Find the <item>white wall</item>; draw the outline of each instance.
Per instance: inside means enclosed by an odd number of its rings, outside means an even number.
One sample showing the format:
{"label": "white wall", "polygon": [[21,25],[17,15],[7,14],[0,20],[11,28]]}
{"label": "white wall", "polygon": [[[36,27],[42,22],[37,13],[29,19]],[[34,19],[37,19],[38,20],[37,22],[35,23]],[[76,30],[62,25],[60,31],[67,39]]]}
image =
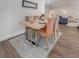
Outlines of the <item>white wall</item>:
{"label": "white wall", "polygon": [[[21,6],[22,4],[22,0],[0,0],[0,42],[2,40],[6,40],[4,39],[11,34],[16,33],[18,33],[24,31],[24,27],[23,26],[22,27],[20,23],[19,25],[19,22],[24,20],[24,16],[31,15],[41,15],[39,14],[44,13],[45,6],[44,5],[44,0],[30,0],[37,3],[38,5],[38,9],[25,8]],[[4,37],[5,37],[5,38],[4,38]]]}
{"label": "white wall", "polygon": [[56,13],[56,14],[60,15],[69,16],[78,17],[79,19],[79,9],[77,8],[68,8],[64,7],[66,8],[59,8],[55,9]]}
{"label": "white wall", "polygon": [[[46,6],[48,5],[52,7],[52,9],[54,9],[56,11],[56,14],[58,14],[58,15],[68,15],[69,16],[79,17],[79,0],[68,0],[68,1],[67,0],[46,0],[47,5]],[[51,3],[49,4],[49,2]],[[66,14],[65,12],[67,12]],[[48,7],[49,8],[49,7]],[[63,12],[64,12],[64,13]],[[65,13],[65,14],[64,14]]]}

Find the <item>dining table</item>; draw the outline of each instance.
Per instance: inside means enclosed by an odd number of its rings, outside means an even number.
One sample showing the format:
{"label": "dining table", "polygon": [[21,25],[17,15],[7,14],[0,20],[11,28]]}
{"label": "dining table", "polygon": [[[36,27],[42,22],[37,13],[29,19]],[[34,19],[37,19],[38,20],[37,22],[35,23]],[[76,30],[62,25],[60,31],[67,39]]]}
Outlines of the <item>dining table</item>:
{"label": "dining table", "polygon": [[[48,21],[48,20],[45,19],[45,20],[36,19],[34,22],[25,21],[25,28],[26,32],[25,30],[26,34],[26,40],[27,40],[33,44],[34,45],[38,46],[39,44],[38,39],[39,41],[38,31],[46,26],[46,25]],[[31,40],[33,39],[32,36],[33,31],[32,33],[33,30],[35,34],[35,41]]]}

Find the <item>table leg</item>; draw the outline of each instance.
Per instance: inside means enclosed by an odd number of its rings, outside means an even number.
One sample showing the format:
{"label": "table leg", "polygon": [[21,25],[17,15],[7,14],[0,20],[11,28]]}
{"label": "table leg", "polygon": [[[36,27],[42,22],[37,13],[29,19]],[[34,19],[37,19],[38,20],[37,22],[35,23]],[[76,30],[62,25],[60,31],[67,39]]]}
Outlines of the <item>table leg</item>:
{"label": "table leg", "polygon": [[35,40],[36,46],[39,46],[39,35],[38,31],[35,31]]}

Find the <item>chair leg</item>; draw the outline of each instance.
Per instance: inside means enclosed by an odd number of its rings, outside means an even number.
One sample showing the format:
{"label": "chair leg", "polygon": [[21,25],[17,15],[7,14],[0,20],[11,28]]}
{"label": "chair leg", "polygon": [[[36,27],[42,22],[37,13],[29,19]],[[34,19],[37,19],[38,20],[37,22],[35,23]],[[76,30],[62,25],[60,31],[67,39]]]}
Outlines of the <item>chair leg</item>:
{"label": "chair leg", "polygon": [[28,27],[25,27],[25,35],[27,41],[28,39]]}
{"label": "chair leg", "polygon": [[55,36],[56,35],[54,30],[54,36],[53,34],[54,40],[56,39]]}
{"label": "chair leg", "polygon": [[32,40],[32,31],[33,30],[29,29],[29,40]]}
{"label": "chair leg", "polygon": [[39,45],[39,41],[38,43],[39,39],[39,35],[38,31],[35,31],[35,41],[37,48]]}
{"label": "chair leg", "polygon": [[28,28],[28,40],[32,40],[32,36],[31,38],[32,34],[31,36],[31,30],[32,29]]}
{"label": "chair leg", "polygon": [[57,33],[57,37],[59,33],[58,34],[58,30],[56,31]]}
{"label": "chair leg", "polygon": [[55,38],[54,39],[54,34],[51,34],[51,40],[52,44],[53,42]]}
{"label": "chair leg", "polygon": [[45,48],[48,48],[48,38],[46,38],[45,42],[46,44],[45,43]]}

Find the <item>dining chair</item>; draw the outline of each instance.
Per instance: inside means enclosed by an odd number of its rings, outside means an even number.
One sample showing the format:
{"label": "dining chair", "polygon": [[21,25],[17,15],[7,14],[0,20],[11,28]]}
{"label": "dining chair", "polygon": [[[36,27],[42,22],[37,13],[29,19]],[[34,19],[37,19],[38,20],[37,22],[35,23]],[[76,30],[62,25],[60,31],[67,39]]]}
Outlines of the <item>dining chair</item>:
{"label": "dining chair", "polygon": [[48,39],[52,36],[50,35],[54,35],[53,31],[54,29],[55,20],[52,19],[48,19],[48,22],[45,29],[43,30],[44,29],[41,30],[40,28],[39,32],[38,30],[39,36],[45,37],[45,44],[46,42],[45,47],[48,48]]}
{"label": "dining chair", "polygon": [[58,37],[59,31],[59,17],[56,17],[55,22],[55,26],[54,31],[55,29],[55,36],[57,34]]}
{"label": "dining chair", "polygon": [[37,16],[25,16],[25,21],[30,21],[28,22],[34,23],[35,19],[36,21]]}
{"label": "dining chair", "polygon": [[39,18],[37,19],[41,18],[38,16],[34,16],[34,20],[35,19]]}
{"label": "dining chair", "polygon": [[[35,31],[33,29],[26,27],[25,28],[26,32],[25,30],[26,39],[31,42],[32,42],[33,45],[34,44],[35,45],[34,41],[33,43],[32,40],[33,37],[34,39],[35,35]],[[34,21],[40,17],[38,16],[25,16],[25,21],[27,21],[32,23],[36,22]]]}
{"label": "dining chair", "polygon": [[29,21],[29,16],[25,16],[25,21]]}
{"label": "dining chair", "polygon": [[[25,28],[25,35],[27,40],[31,41],[32,39],[32,33],[31,35],[32,31],[30,28],[26,27]],[[27,21],[32,23],[34,18],[34,16],[25,16],[25,23]]]}

